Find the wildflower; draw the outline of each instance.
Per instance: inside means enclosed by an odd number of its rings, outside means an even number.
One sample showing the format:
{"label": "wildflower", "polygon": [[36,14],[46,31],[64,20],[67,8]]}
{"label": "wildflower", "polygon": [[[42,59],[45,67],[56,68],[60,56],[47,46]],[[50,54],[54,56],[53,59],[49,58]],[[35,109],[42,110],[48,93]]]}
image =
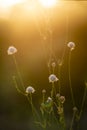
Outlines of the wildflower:
{"label": "wildflower", "polygon": [[49,82],[53,82],[51,83],[56,82],[59,80],[56,76],[57,75],[51,74],[49,77]]}
{"label": "wildflower", "polygon": [[60,98],[59,99],[62,104],[65,102],[65,97],[64,96],[60,96]]}
{"label": "wildflower", "polygon": [[46,90],[44,89],[43,88],[42,93],[46,93]]}
{"label": "wildflower", "polygon": [[52,98],[50,97],[48,97],[47,102],[47,103],[51,103],[52,102]]}
{"label": "wildflower", "polygon": [[55,62],[51,62],[53,63],[51,64],[54,69],[56,65],[56,63]]}
{"label": "wildflower", "polygon": [[45,102],[45,106],[46,110],[50,113],[53,109],[52,110],[53,102],[53,101],[51,97],[48,97],[47,101]]}
{"label": "wildflower", "polygon": [[28,94],[36,92],[35,91],[35,89],[33,87],[29,86],[26,88],[26,93]]}
{"label": "wildflower", "polygon": [[60,97],[60,93],[57,93],[56,96],[56,98],[59,98]]}
{"label": "wildflower", "polygon": [[75,47],[75,43],[73,42],[69,42],[67,45],[71,50],[72,51]]}
{"label": "wildflower", "polygon": [[52,109],[53,107],[53,101],[51,97],[48,97],[47,101],[45,103],[41,103],[41,105],[40,109],[43,115],[44,111],[48,113],[50,113],[54,110]]}
{"label": "wildflower", "polygon": [[11,55],[17,52],[17,50],[14,46],[10,46],[7,51],[8,55]]}
{"label": "wildflower", "polygon": [[77,107],[73,107],[73,111],[76,112],[78,110]]}

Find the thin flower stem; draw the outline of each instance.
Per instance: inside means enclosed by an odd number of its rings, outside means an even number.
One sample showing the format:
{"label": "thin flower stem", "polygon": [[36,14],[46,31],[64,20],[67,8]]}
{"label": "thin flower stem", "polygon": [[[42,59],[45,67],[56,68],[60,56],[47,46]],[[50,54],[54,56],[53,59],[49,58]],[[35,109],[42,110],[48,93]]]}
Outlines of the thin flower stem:
{"label": "thin flower stem", "polygon": [[34,112],[34,108],[32,103],[32,99],[31,98],[30,99],[28,95],[26,96],[28,100],[31,105],[32,113],[35,120],[36,120],[36,116]]}
{"label": "thin flower stem", "polygon": [[40,120],[39,114],[38,113],[36,109],[33,104],[32,98],[32,94],[31,93],[29,98],[29,95],[26,95],[27,98],[31,106],[33,116],[35,121]]}
{"label": "thin flower stem", "polygon": [[82,113],[85,101],[87,92],[87,84],[85,82],[86,87],[85,85],[85,89],[82,102],[81,107],[81,109],[79,115],[79,120],[81,117]]}
{"label": "thin flower stem", "polygon": [[52,115],[54,117],[51,117],[55,119],[54,120],[57,124],[59,126],[58,120],[54,113],[54,112],[53,110]]}
{"label": "thin flower stem", "polygon": [[54,83],[52,83],[52,87],[51,94],[51,98],[53,98],[54,90]]}
{"label": "thin flower stem", "polygon": [[72,120],[71,121],[70,130],[72,130],[73,125],[76,113],[76,111],[74,111],[73,114]]}
{"label": "thin flower stem", "polygon": [[55,93],[55,97],[56,95],[56,90],[54,84],[54,82],[52,82],[52,88],[51,93],[51,97],[52,99]]}
{"label": "thin flower stem", "polygon": [[43,93],[43,104],[45,101],[45,93]]}
{"label": "thin flower stem", "polygon": [[17,83],[16,78],[14,75],[12,78],[15,85],[15,87],[19,93],[20,93],[25,96],[27,95],[21,91],[18,87]]}
{"label": "thin flower stem", "polygon": [[70,66],[71,56],[71,51],[70,49],[69,56],[69,66],[68,64],[69,70],[69,83],[71,95],[73,106],[75,106],[75,102],[73,93],[71,81],[71,73],[70,68],[71,70]]}
{"label": "thin flower stem", "polygon": [[15,55],[13,55],[13,58],[16,68],[20,81],[24,91],[25,91],[24,83],[23,82],[20,71],[19,70],[19,69]]}
{"label": "thin flower stem", "polygon": [[52,67],[53,75],[55,72],[55,67]]}
{"label": "thin flower stem", "polygon": [[61,87],[60,78],[61,66],[59,64],[59,70],[58,74],[59,82],[58,80],[59,88],[59,93],[61,93]]}

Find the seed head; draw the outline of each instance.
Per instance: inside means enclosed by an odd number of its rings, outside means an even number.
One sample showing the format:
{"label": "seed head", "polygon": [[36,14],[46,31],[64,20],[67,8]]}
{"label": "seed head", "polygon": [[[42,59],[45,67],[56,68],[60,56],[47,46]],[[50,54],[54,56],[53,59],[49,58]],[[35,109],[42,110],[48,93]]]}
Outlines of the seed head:
{"label": "seed head", "polygon": [[56,76],[57,75],[51,74],[49,77],[49,82],[53,82],[51,83],[56,82],[59,80]]}
{"label": "seed head", "polygon": [[71,50],[72,51],[75,47],[75,43],[73,42],[69,42],[67,45]]}
{"label": "seed head", "polygon": [[26,89],[26,93],[28,94],[36,92],[35,91],[35,90],[32,86],[28,86]]}
{"label": "seed head", "polygon": [[11,55],[17,52],[17,50],[14,46],[10,46],[7,51],[8,55]]}
{"label": "seed head", "polygon": [[65,97],[64,96],[60,96],[60,98],[59,99],[62,104],[65,102]]}

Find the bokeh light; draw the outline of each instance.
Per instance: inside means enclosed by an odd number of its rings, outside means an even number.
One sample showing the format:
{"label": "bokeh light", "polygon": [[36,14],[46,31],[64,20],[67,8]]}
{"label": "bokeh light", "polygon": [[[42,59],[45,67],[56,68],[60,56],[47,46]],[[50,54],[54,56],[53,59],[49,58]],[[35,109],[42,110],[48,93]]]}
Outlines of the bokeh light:
{"label": "bokeh light", "polygon": [[40,0],[40,2],[43,6],[48,8],[53,6],[56,5],[57,0]]}
{"label": "bokeh light", "polygon": [[14,5],[25,1],[23,0],[0,0],[0,7],[5,8],[7,8]]}

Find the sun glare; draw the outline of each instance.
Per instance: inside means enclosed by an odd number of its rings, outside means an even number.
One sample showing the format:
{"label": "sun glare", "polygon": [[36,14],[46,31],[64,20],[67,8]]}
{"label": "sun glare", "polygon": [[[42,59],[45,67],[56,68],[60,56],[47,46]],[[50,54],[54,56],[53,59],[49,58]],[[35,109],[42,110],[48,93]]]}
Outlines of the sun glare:
{"label": "sun glare", "polygon": [[39,0],[41,4],[45,7],[49,8],[55,5],[56,5],[57,0]]}
{"label": "sun glare", "polygon": [[7,8],[16,4],[19,3],[23,2],[23,0],[0,0],[0,7],[5,8]]}

